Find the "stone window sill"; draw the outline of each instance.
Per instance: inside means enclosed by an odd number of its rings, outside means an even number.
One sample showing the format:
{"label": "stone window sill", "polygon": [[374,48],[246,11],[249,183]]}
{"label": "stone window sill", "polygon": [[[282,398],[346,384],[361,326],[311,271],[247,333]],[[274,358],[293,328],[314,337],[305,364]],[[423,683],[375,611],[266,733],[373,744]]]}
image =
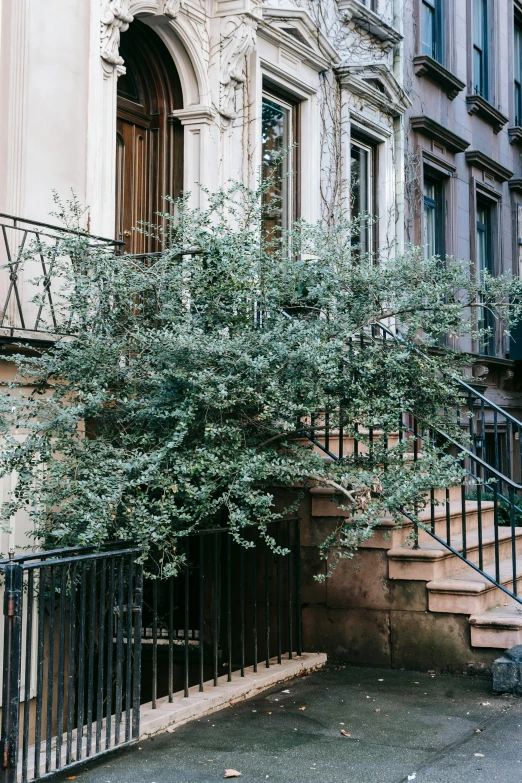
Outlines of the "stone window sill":
{"label": "stone window sill", "polygon": [[455,76],[442,65],[428,55],[417,55],[413,60],[415,75],[428,78],[442,88],[450,100],[454,100],[457,95],[466,85]]}
{"label": "stone window sill", "polygon": [[466,96],[469,115],[476,115],[493,127],[494,132],[498,134],[503,127],[508,122],[508,118],[504,115],[490,103],[481,96],[476,94]]}
{"label": "stone window sill", "polygon": [[509,138],[511,144],[522,144],[522,127],[518,126],[513,126],[508,128],[508,132]]}
{"label": "stone window sill", "polygon": [[394,27],[387,22],[378,14],[368,8],[357,0],[338,0],[339,10],[343,12],[347,21],[352,21],[358,24],[360,28],[366,31],[383,43],[388,49],[400,43],[403,37]]}

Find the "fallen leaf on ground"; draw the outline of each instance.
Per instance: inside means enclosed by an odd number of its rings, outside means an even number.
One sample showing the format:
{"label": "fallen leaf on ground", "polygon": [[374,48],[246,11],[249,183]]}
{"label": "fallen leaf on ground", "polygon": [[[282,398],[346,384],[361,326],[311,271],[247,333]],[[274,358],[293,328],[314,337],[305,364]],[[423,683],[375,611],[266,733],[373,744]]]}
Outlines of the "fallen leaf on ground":
{"label": "fallen leaf on ground", "polygon": [[66,780],[73,780],[77,778],[77,776],[73,775],[74,776],[70,776],[66,777]]}
{"label": "fallen leaf on ground", "polygon": [[232,769],[226,769],[224,773],[224,778],[236,778],[241,776],[241,773],[236,770]]}
{"label": "fallen leaf on ground", "polygon": [[268,715],[271,715],[273,713],[271,712],[267,712]]}
{"label": "fallen leaf on ground", "polygon": [[381,711],[380,708],[376,708],[375,711],[375,712],[379,713]]}
{"label": "fallen leaf on ground", "polygon": [[298,708],[301,712],[302,711],[306,710],[306,706],[302,706]]}
{"label": "fallen leaf on ground", "polygon": [[340,731],[340,734],[346,737],[350,737],[351,735],[351,734],[343,729],[343,730]]}

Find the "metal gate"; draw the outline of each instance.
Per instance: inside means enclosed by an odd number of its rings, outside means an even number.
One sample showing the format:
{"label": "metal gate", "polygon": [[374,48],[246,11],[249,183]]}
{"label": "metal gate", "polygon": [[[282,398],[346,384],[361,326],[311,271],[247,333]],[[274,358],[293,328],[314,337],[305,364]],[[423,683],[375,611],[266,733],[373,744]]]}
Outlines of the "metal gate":
{"label": "metal gate", "polygon": [[70,767],[137,740],[139,735],[142,595],[142,568],[136,561],[141,549],[120,544],[98,551],[87,549],[64,549],[14,557],[0,563],[4,578],[4,618],[1,744],[2,782],[9,783],[41,779],[64,767]]}

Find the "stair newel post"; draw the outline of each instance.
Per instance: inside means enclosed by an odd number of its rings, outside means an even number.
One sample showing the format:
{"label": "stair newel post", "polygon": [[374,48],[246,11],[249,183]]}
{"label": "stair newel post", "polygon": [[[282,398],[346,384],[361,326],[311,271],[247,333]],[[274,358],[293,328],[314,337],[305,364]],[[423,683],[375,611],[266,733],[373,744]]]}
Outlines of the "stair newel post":
{"label": "stair newel post", "polygon": [[[465,472],[461,479],[461,518],[462,540],[462,549],[463,557],[467,557],[467,535],[466,512],[466,477]],[[463,454],[460,460],[460,462],[463,473],[465,470],[465,459]]]}
{"label": "stair newel post", "polygon": [[511,426],[510,422],[506,419],[506,465],[507,475],[509,479],[513,480],[512,462],[511,455]]}
{"label": "stair newel post", "polygon": [[495,579],[498,584],[500,581],[500,568],[499,545],[499,510],[498,503],[499,505],[498,490],[498,481],[496,478],[493,484],[494,519],[494,543],[495,565]]}
{"label": "stair newel post", "polygon": [[9,552],[10,561],[4,567],[4,644],[1,733],[2,751],[2,783],[16,783],[19,740],[21,677],[22,614],[23,565],[13,562],[14,552]]}
{"label": "stair newel post", "polygon": [[[417,463],[418,459],[418,424],[417,419],[415,416],[413,419],[413,455],[414,463]],[[418,508],[415,502],[414,513],[414,519],[413,530],[414,542],[413,549],[419,549],[419,539],[418,516]]]}
{"label": "stair newel post", "polygon": [[509,487],[510,513],[511,541],[512,567],[513,586],[512,588],[514,595],[517,595],[517,561],[515,519],[515,504],[514,489],[511,484]]}
{"label": "stair newel post", "polygon": [[470,446],[471,450],[476,454],[475,441],[474,415],[473,412],[473,402],[471,392],[468,392],[468,412],[469,424]]}
{"label": "stair newel post", "polygon": [[522,483],[522,439],[521,434],[520,427],[517,426],[517,430],[519,447],[519,464],[518,479],[518,483]]}

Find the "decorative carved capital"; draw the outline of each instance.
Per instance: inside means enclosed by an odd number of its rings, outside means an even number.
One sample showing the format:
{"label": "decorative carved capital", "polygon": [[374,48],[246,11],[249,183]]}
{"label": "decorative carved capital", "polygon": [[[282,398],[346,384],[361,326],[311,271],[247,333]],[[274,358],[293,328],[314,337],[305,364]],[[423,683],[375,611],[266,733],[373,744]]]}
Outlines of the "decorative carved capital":
{"label": "decorative carved capital", "polygon": [[168,17],[173,19],[177,17],[180,11],[181,7],[181,0],[164,0],[163,9],[163,14]]}
{"label": "decorative carved capital", "polygon": [[222,19],[220,84],[220,103],[219,110],[221,115],[231,120],[236,116],[235,109],[235,90],[246,81],[245,67],[247,58],[255,48],[257,23],[255,17],[248,15],[229,17]]}
{"label": "decorative carved capital", "polygon": [[480,364],[475,364],[473,367],[473,376],[476,378],[482,378],[488,375],[489,371],[489,369],[486,365]]}
{"label": "decorative carved capital", "polygon": [[124,62],[122,57],[119,54],[120,34],[129,28],[129,24],[133,21],[133,17],[129,12],[129,8],[130,0],[102,0],[101,5],[101,42],[100,53],[103,60],[115,66],[122,66]]}

